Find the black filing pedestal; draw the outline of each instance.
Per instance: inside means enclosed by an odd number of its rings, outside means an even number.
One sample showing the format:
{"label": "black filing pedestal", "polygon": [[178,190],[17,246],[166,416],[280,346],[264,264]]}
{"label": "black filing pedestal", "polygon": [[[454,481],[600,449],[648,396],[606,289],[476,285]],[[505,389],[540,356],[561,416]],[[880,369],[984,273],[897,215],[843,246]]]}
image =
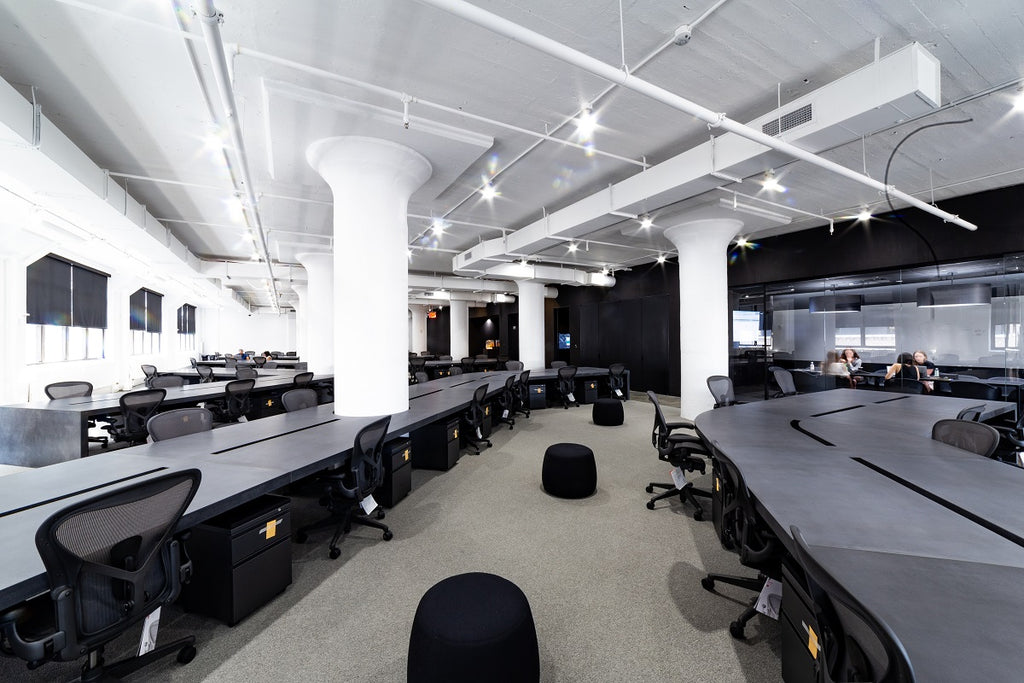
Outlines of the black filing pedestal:
{"label": "black filing pedestal", "polygon": [[584,404],[591,404],[596,402],[598,398],[598,379],[585,379],[581,381],[582,391],[582,398],[580,402]]}
{"label": "black filing pedestal", "polygon": [[443,470],[451,468],[459,458],[459,417],[453,417],[448,419],[430,424],[412,432],[412,465],[417,468]]}
{"label": "black filing pedestal", "polygon": [[193,562],[193,573],[190,583],[183,586],[181,601],[186,610],[212,616],[233,625],[283,591],[292,582],[290,541],[291,535],[290,499],[275,495],[265,495],[193,528],[187,547]]}
{"label": "black filing pedestal", "polygon": [[[811,600],[804,590],[801,583],[788,566],[783,564],[782,580],[782,598],[780,618],[782,651],[781,656],[782,674],[784,683],[814,683],[817,679],[815,671],[815,658],[811,653],[810,646],[816,642],[808,630],[812,628],[816,635],[820,633],[811,609]],[[823,656],[819,649],[818,656]]]}
{"label": "black filing pedestal", "polygon": [[529,394],[530,398],[529,402],[531,410],[539,409],[543,409],[547,407],[547,389],[545,384],[529,384]]}
{"label": "black filing pedestal", "polygon": [[410,438],[402,438],[385,443],[383,451],[384,479],[382,484],[374,493],[374,497],[381,505],[391,508],[411,491],[411,473],[412,465],[411,461],[412,443]]}

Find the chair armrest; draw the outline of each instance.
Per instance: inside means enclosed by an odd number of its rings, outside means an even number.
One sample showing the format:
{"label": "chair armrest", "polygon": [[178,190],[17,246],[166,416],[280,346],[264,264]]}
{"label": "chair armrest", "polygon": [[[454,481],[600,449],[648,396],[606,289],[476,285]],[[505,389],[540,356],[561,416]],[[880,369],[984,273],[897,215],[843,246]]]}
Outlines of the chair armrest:
{"label": "chair armrest", "polygon": [[666,425],[670,432],[679,429],[695,429],[695,424],[692,420],[680,419],[679,421],[671,422],[667,422]]}

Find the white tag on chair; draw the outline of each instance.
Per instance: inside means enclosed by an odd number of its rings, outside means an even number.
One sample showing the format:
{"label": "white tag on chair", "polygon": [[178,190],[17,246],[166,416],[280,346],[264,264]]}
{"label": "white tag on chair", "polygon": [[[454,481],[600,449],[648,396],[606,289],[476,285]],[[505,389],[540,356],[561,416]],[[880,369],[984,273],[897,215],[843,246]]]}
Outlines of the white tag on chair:
{"label": "white tag on chair", "polygon": [[782,595],[782,587],[781,582],[767,578],[755,605],[755,610],[773,619],[778,620]]}
{"label": "white tag on chair", "polygon": [[483,439],[482,434],[481,428],[479,426],[475,428],[475,431],[477,439],[481,440]]}
{"label": "white tag on chair", "polygon": [[363,510],[365,514],[369,514],[378,507],[378,505],[372,495],[367,495],[364,499],[360,501],[360,505]]}
{"label": "white tag on chair", "polygon": [[684,471],[681,467],[678,466],[672,470],[671,475],[674,483],[677,489],[683,489],[688,483],[686,479]]}
{"label": "white tag on chair", "polygon": [[619,389],[615,389],[615,392],[616,396],[621,398],[623,395],[621,390]]}
{"label": "white tag on chair", "polygon": [[155,649],[156,645],[161,607],[157,607],[153,612],[146,616],[140,638],[139,657]]}
{"label": "white tag on chair", "polygon": [[567,397],[570,402],[574,402],[576,401],[572,392],[571,392],[567,394]]}
{"label": "white tag on chair", "polygon": [[508,409],[504,409],[502,413],[502,419],[507,419],[509,415],[509,411]]}

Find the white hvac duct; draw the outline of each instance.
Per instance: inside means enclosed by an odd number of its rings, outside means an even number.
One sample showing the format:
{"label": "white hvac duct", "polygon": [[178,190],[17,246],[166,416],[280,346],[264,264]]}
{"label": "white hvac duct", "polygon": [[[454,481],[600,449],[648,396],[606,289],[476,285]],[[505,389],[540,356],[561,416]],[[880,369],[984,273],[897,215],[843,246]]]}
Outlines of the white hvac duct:
{"label": "white hvac duct", "polygon": [[491,294],[461,291],[422,291],[417,293],[415,297],[410,297],[408,302],[419,303],[442,304],[449,301],[460,301],[473,302],[481,304],[496,303],[513,303],[517,300],[515,296],[498,293]]}
{"label": "white hvac duct", "polygon": [[461,0],[416,0],[421,3],[440,9],[523,44],[532,47],[553,57],[700,119],[713,127],[720,128],[767,147],[781,152],[895,197],[923,211],[970,230],[976,230],[977,226],[897,189],[784,141],[729,119],[724,113],[718,113],[556,41]]}
{"label": "white hvac duct", "polygon": [[443,289],[452,291],[491,292],[508,293],[516,290],[515,282],[479,279],[465,277],[433,276],[409,273],[408,285],[410,289]]}
{"label": "white hvac duct", "polygon": [[[609,275],[559,267],[534,264],[512,263],[504,263],[488,269],[486,274],[522,281],[532,281],[553,284],[562,284],[572,286],[591,286],[612,287],[615,283],[615,278]],[[545,296],[550,299],[546,291]],[[554,289],[548,286],[547,290]]]}

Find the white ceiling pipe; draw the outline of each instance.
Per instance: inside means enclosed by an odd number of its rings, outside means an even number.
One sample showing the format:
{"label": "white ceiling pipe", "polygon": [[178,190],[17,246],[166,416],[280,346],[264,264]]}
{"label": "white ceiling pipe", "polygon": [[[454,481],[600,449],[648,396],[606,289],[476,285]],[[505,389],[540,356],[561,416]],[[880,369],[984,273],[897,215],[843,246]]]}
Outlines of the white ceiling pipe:
{"label": "white ceiling pipe", "polygon": [[[258,203],[250,173],[228,66],[219,26],[221,16],[214,6],[213,0],[198,0],[194,8],[199,19],[205,39],[225,118],[225,123],[230,133],[238,166],[241,188],[246,198],[246,213],[254,223],[269,276],[273,280],[273,269],[267,239],[258,210]],[[272,286],[273,301],[275,308],[279,308],[279,293],[275,282]]]}
{"label": "white ceiling pipe", "polygon": [[435,7],[535,49],[660,102],[699,119],[709,124],[817,166],[879,191],[884,192],[943,220],[973,231],[977,226],[897,189],[853,170],[730,119],[723,113],[718,113],[556,41],[461,0],[416,0],[421,3]]}
{"label": "white ceiling pipe", "polygon": [[477,291],[507,293],[516,291],[516,284],[510,281],[488,280],[461,277],[441,276],[432,276],[410,273],[408,285],[410,289],[444,289],[454,291]]}

